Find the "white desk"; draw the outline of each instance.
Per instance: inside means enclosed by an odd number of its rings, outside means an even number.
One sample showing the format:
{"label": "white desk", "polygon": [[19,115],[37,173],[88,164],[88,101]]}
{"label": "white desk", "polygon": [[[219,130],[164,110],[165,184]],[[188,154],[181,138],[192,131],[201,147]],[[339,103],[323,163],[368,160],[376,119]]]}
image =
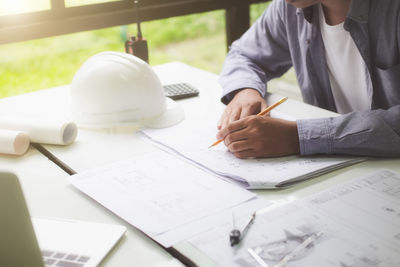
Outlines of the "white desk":
{"label": "white desk", "polygon": [[[106,266],[182,266],[175,259],[139,231],[126,223],[110,212],[69,185],[66,180],[67,174],[32,148],[28,153],[21,157],[0,156],[0,168],[14,171],[20,177],[32,215],[37,216],[55,217],[122,224],[128,227],[127,234],[101,265]],[[156,148],[136,137],[134,133],[136,129],[125,128],[105,131],[98,131],[80,130],[76,142],[66,147],[60,146],[46,145],[46,148],[77,172],[130,157],[137,156],[154,151]],[[198,112],[207,116],[218,116],[224,106],[219,102],[221,91],[217,81],[217,75],[213,74],[179,63],[170,63],[154,67],[157,73],[164,84],[176,82],[188,82],[200,89],[200,96],[179,101],[186,112]],[[261,197],[279,202],[289,201],[304,197],[360,175],[371,172],[379,168],[389,168],[400,172],[400,160],[395,159],[387,160],[374,160],[369,161],[326,174],[319,177],[296,185],[288,189],[271,191],[265,190],[256,191]],[[0,116],[11,112],[39,116],[46,118],[56,117],[68,117],[70,112],[68,86],[64,86],[0,100]],[[295,117],[302,118],[333,116],[333,113],[298,102],[290,99],[279,107],[280,111]],[[200,255],[184,242],[176,247],[202,266],[213,265],[210,261]],[[275,102],[280,96],[272,95],[267,98],[268,103]]]}

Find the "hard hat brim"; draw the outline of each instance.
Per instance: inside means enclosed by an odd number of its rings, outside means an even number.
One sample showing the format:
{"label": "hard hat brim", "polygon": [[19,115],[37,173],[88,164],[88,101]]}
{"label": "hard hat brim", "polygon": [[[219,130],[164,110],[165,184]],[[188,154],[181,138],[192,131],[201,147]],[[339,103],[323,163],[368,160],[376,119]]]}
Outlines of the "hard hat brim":
{"label": "hard hat brim", "polygon": [[78,123],[78,128],[93,129],[98,129],[117,128],[124,127],[147,128],[164,128],[172,126],[184,120],[185,114],[181,106],[175,101],[168,97],[166,97],[166,109],[161,115],[143,120],[135,121],[129,121],[110,123],[98,123],[94,124],[84,123]]}
{"label": "hard hat brim", "polygon": [[184,120],[185,116],[184,110],[182,108],[177,102],[168,97],[166,97],[166,108],[165,112],[153,119],[144,121],[142,123],[143,126],[149,128],[164,128],[172,126],[179,123]]}

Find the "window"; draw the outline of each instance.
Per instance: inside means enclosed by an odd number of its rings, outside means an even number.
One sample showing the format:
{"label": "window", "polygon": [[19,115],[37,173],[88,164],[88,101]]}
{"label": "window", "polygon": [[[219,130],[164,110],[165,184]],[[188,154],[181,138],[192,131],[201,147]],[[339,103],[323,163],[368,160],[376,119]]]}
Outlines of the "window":
{"label": "window", "polygon": [[17,14],[32,12],[39,11],[47,10],[51,9],[50,0],[3,0],[1,1],[0,2],[0,16],[10,15]]}

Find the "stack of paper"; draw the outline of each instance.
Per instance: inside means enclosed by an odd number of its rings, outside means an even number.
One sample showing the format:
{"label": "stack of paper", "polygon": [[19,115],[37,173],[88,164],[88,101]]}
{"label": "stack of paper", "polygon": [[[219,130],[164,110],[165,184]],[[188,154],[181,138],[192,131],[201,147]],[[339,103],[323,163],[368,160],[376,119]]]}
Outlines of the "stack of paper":
{"label": "stack of paper", "polygon": [[141,230],[164,246],[169,247],[194,235],[205,231],[231,220],[232,212],[239,214],[248,214],[266,206],[270,203],[259,199],[255,194],[217,178],[177,158],[162,151],[153,153],[119,162],[71,176],[70,182],[79,189],[128,222]]}
{"label": "stack of paper", "polygon": [[220,266],[242,267],[259,266],[280,266],[295,267],[322,266],[327,267],[344,266],[385,266],[389,267],[400,266],[400,174],[387,170],[383,170],[370,175],[357,178],[352,181],[306,198],[257,215],[255,220],[240,245],[232,248],[227,237],[233,226],[229,224],[219,227],[191,239],[190,244],[208,256]]}
{"label": "stack of paper", "polygon": [[216,129],[216,123],[199,119],[186,120],[175,126],[162,129],[146,129],[142,131],[142,136],[155,143],[161,148],[179,155],[204,168],[206,168],[221,176],[233,179],[238,182],[251,189],[266,188],[279,188],[287,186],[299,181],[303,180],[364,160],[363,158],[353,157],[333,157],[327,156],[307,157],[294,156],[286,157],[258,159],[239,159],[229,152],[223,143],[209,149],[210,144],[215,141]]}

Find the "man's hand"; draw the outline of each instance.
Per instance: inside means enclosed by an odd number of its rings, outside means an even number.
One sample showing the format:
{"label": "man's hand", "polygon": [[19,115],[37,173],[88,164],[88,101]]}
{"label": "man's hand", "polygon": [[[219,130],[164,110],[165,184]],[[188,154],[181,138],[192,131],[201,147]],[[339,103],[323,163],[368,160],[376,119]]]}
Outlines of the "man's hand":
{"label": "man's hand", "polygon": [[222,129],[232,122],[246,117],[251,115],[255,115],[267,107],[266,102],[258,91],[254,89],[246,88],[248,89],[243,89],[237,92],[233,98],[225,109],[219,121],[218,125],[218,129]]}
{"label": "man's hand", "polygon": [[217,137],[219,139],[224,139],[224,143],[233,154],[239,158],[266,157],[273,157],[299,154],[300,149],[296,122],[295,122],[272,118],[268,116],[262,116],[254,115],[232,122],[218,132]]}

